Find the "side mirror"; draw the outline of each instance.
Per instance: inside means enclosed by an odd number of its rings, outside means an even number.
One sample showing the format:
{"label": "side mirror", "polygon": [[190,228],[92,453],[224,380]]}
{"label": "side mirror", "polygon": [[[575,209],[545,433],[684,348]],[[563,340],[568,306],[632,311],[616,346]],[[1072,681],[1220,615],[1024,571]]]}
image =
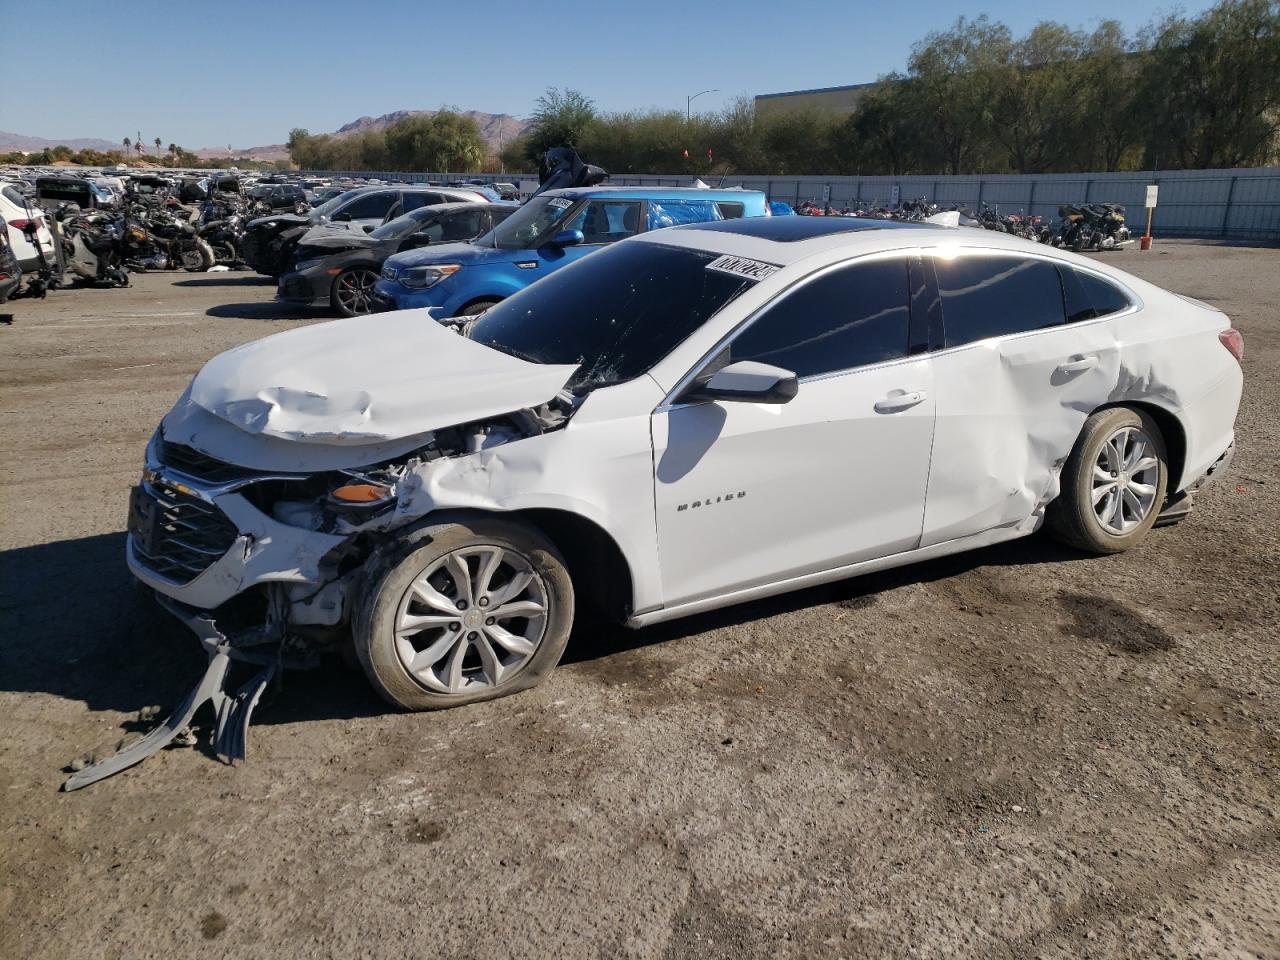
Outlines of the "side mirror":
{"label": "side mirror", "polygon": [[353,218],[349,212],[343,212],[335,215],[332,220],[336,222],[348,222]]}
{"label": "side mirror", "polygon": [[559,231],[551,240],[551,244],[560,247],[565,247],[578,245],[583,243],[585,239],[583,232],[575,229]]}
{"label": "side mirror", "polygon": [[694,385],[682,399],[690,401],[703,400],[776,404],[786,404],[798,394],[798,379],[795,373],[778,367],[754,361],[744,361],[732,363],[720,369],[705,383]]}
{"label": "side mirror", "polygon": [[375,228],[371,225],[365,225],[362,230],[367,234],[372,233]]}

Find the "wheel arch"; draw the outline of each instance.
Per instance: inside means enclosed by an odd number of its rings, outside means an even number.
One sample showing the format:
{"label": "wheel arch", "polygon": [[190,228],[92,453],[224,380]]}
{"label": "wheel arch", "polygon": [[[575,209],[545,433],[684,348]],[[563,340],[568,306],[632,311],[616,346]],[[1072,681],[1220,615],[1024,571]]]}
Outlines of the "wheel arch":
{"label": "wheel arch", "polygon": [[1120,400],[1099,406],[1094,412],[1117,408],[1129,408],[1146,414],[1153,420],[1161,433],[1168,461],[1169,478],[1166,486],[1167,496],[1171,496],[1181,489],[1187,454],[1187,443],[1185,427],[1174,412],[1154,403],[1138,400]]}
{"label": "wheel arch", "polygon": [[[408,527],[394,531],[395,539],[400,543],[416,541],[433,527],[480,517],[524,522],[535,528],[551,540],[564,557],[580,609],[586,608],[610,620],[623,622],[632,610],[635,587],[631,565],[615,538],[595,521],[579,513],[554,507],[529,507],[508,511],[476,509],[444,509],[428,514]],[[390,556],[404,547],[398,546],[380,552]]]}
{"label": "wheel arch", "polygon": [[505,299],[507,295],[492,293],[471,296],[461,304],[457,311],[459,315],[465,310],[478,303],[485,302],[495,304]]}

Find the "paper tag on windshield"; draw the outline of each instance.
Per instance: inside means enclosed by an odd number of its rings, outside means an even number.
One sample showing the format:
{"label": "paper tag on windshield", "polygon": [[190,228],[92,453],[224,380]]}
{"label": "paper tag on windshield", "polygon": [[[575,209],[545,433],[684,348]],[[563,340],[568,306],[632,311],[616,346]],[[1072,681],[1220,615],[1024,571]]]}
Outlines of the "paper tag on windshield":
{"label": "paper tag on windshield", "polygon": [[707,265],[707,269],[732,274],[756,281],[763,280],[778,271],[779,267],[774,265],[742,257],[730,255],[723,255]]}
{"label": "paper tag on windshield", "polygon": [[568,208],[573,202],[569,199],[565,198],[552,198],[548,201],[548,205],[554,207],[561,209]]}

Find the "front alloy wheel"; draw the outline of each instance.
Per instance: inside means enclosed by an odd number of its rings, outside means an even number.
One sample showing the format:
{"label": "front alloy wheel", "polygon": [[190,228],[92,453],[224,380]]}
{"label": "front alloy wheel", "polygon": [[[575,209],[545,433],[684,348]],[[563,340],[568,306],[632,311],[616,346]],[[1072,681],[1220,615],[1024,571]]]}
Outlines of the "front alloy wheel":
{"label": "front alloy wheel", "polygon": [[479,516],[412,531],[398,544],[384,548],[366,562],[366,588],[352,616],[352,638],[356,654],[369,679],[383,697],[402,708],[416,710],[449,707],[503,696],[535,685],[553,669],[565,649],[574,615],[574,594],[568,571],[556,547],[537,528],[507,519]]}
{"label": "front alloy wheel", "polygon": [[430,690],[454,695],[479,687],[497,687],[527,664],[544,636],[547,619],[546,587],[525,556],[500,546],[487,544],[458,549],[432,562],[405,590],[396,615],[396,650],[404,669]]}

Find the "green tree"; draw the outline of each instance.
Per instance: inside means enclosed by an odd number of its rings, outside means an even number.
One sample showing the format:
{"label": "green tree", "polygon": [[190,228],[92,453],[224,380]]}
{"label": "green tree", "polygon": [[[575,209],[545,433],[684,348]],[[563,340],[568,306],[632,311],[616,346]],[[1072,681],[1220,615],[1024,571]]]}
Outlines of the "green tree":
{"label": "green tree", "polygon": [[1191,168],[1233,167],[1264,164],[1275,158],[1280,124],[1280,0],[1223,0],[1196,20],[1173,14],[1157,25],[1142,80],[1143,105],[1149,119],[1148,158],[1150,163]]}
{"label": "green tree", "polygon": [[1083,56],[1082,129],[1079,146],[1068,169],[1101,169],[1108,172],[1132,168],[1140,159],[1143,123],[1138,80],[1146,54],[1138,43],[1127,38],[1121,24],[1113,20],[1102,21],[1087,39]]}
{"label": "green tree", "polygon": [[1087,40],[1083,33],[1047,20],[1036,25],[1026,36],[1005,47],[1006,61],[983,68],[991,73],[984,85],[990,91],[991,135],[1003,148],[1005,164],[1015,173],[1038,173],[1057,168],[1068,158],[1081,137],[1087,135],[1082,128],[1088,66],[1083,59]]}
{"label": "green tree", "polygon": [[451,109],[441,109],[430,115],[414,115],[396,122],[385,130],[385,146],[389,167],[409,171],[472,172],[479,169],[487,156],[487,145],[474,120]]}
{"label": "green tree", "polygon": [[563,146],[577,148],[581,145],[588,129],[596,118],[594,103],[579,91],[550,87],[537,99],[532,117],[533,126],[528,135],[529,160],[535,160],[549,148]]}
{"label": "green tree", "polygon": [[935,145],[932,160],[936,167],[954,175],[981,168],[990,154],[991,102],[997,67],[1009,61],[1012,38],[1006,25],[992,22],[985,15],[972,20],[962,17],[947,31],[929,33],[913,47],[908,63],[910,81],[905,88],[911,112],[931,134],[922,143]]}

